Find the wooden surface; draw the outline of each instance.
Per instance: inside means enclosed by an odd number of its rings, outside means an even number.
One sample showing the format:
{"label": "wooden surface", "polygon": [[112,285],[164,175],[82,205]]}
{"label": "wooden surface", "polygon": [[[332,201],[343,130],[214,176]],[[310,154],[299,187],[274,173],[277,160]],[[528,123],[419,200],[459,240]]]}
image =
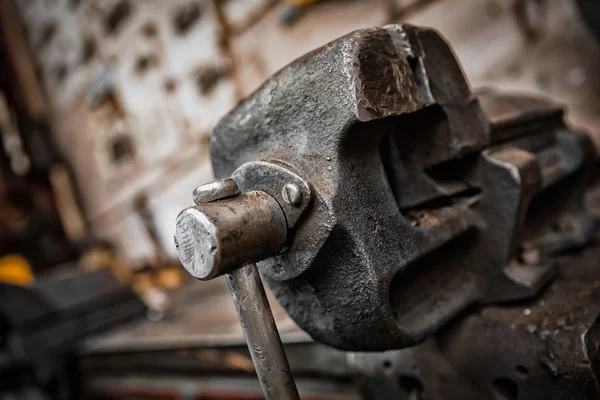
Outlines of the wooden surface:
{"label": "wooden surface", "polygon": [[[167,346],[179,343],[214,337],[237,340],[242,339],[242,332],[236,312],[224,278],[221,277],[209,282],[191,281],[171,296],[172,304],[158,321],[154,319],[151,313],[148,318],[143,318],[121,327],[94,337],[88,341],[88,346],[93,347],[110,348],[114,347],[125,348],[131,346]],[[279,331],[283,334],[289,333],[296,334],[301,331],[267,290],[268,296]]]}

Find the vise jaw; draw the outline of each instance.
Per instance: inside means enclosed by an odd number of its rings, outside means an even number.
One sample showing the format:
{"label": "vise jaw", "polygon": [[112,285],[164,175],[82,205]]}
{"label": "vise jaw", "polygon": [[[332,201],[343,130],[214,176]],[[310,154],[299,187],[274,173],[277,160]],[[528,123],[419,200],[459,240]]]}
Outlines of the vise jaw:
{"label": "vise jaw", "polygon": [[[591,238],[592,226],[582,207],[582,194],[595,153],[588,136],[570,131],[563,122],[561,109],[545,101],[521,96],[502,96],[492,91],[473,94],[449,45],[433,30],[404,25],[355,31],[302,57],[280,71],[220,121],[211,137],[211,155],[216,178],[233,178],[241,192],[264,192],[273,198],[284,213],[286,234],[277,236],[286,243],[269,250],[270,257],[255,261],[279,302],[300,327],[317,340],[341,349],[373,351],[411,346],[426,339],[470,305],[512,301],[533,296],[549,282],[555,269],[550,256],[569,247],[582,246]],[[234,200],[225,200],[219,206],[232,208]],[[237,229],[245,229],[241,220]]]}

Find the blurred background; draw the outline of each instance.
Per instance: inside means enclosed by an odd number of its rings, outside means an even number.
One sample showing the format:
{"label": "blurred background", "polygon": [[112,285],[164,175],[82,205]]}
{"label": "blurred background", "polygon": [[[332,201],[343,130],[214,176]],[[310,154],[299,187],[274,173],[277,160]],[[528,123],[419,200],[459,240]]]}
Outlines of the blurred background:
{"label": "blurred background", "polygon": [[[192,286],[177,260],[173,240],[175,216],[192,202],[191,189],[213,179],[208,150],[211,130],[218,120],[276,71],[303,54],[355,29],[404,22],[436,28],[450,41],[473,87],[487,86],[547,96],[567,106],[569,123],[589,131],[600,147],[600,24],[600,6],[594,0],[287,0],[0,0],[0,280],[24,290],[2,293],[3,346],[10,348],[1,363],[7,368],[19,361],[35,372],[15,392],[29,385],[42,397],[58,368],[40,354],[71,350],[82,338],[118,324],[120,329],[83,343],[89,354],[117,354],[144,346],[167,346],[218,334],[239,338],[241,329],[222,279]],[[95,371],[87,382],[97,393],[149,384],[118,383]],[[279,307],[274,310],[282,333],[298,330]],[[253,366],[247,357],[234,352],[231,367],[247,372]],[[57,334],[55,319],[64,321],[88,318]],[[112,310],[90,322],[89,314],[107,306],[122,310],[118,318]],[[18,347],[6,343],[10,333],[20,338]],[[14,349],[29,349],[21,360]],[[135,325],[119,326],[130,319],[138,319]],[[65,342],[55,346],[49,338],[56,337]],[[32,338],[48,327],[48,336]],[[38,316],[40,308],[54,317]],[[36,343],[43,342],[39,349],[22,343]]]}

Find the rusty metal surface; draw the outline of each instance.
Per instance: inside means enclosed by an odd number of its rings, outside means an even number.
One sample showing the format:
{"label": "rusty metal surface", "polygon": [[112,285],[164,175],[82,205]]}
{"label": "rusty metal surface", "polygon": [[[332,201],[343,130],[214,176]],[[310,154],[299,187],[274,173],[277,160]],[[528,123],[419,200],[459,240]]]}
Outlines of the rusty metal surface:
{"label": "rusty metal surface", "polygon": [[365,398],[380,399],[383,392],[400,399],[411,399],[408,387],[418,392],[418,399],[439,400],[460,398],[479,399],[595,399],[600,396],[598,355],[598,319],[600,315],[600,247],[596,241],[589,249],[556,258],[561,276],[536,298],[510,305],[473,309],[429,341],[413,348],[376,354],[358,353],[349,356],[350,364],[360,376],[359,380]]}
{"label": "rusty metal surface", "polygon": [[[598,267],[600,248],[596,240],[588,249],[556,258],[560,277],[534,299],[506,305],[470,309],[462,318],[456,320],[432,339],[420,345],[406,349],[372,353],[345,353],[312,341],[302,334],[282,335],[286,350],[303,399],[316,395],[307,379],[317,377],[321,381],[337,382],[325,398],[358,398],[357,394],[350,396],[351,380],[355,379],[363,399],[451,400],[456,399],[515,399],[501,396],[517,393],[519,399],[597,399],[597,381],[600,371],[597,365],[597,321],[600,314],[600,273]],[[79,356],[85,384],[92,393],[138,393],[160,393],[168,388],[179,395],[181,390],[190,390],[191,384],[197,385],[198,393],[222,393],[227,388],[233,396],[232,388],[259,391],[258,381],[242,377],[252,377],[253,368],[249,353],[240,334],[235,338],[208,335],[215,323],[205,316],[203,321],[194,321],[196,335],[170,337],[156,327],[153,334],[140,335],[140,331],[126,330],[128,340],[112,341],[107,336],[90,341]],[[213,309],[214,294],[181,303],[195,309]],[[169,326],[193,331],[188,317],[170,318]],[[210,386],[219,377],[224,380],[220,387]],[[226,331],[226,325],[220,325],[217,330]]]}
{"label": "rusty metal surface", "polygon": [[265,399],[298,400],[299,396],[288,362],[262,283],[258,270],[255,263],[249,263],[241,268],[230,272],[227,276],[227,280],[253,362]]}
{"label": "rusty metal surface", "polygon": [[[448,44],[435,31],[406,25],[393,25],[380,29],[358,30],[314,51],[286,67],[220,121],[211,139],[211,155],[216,176],[229,177],[238,168],[245,171],[244,180],[253,175],[252,163],[258,160],[287,168],[309,184],[314,198],[292,233],[285,251],[258,264],[275,295],[292,318],[315,339],[342,349],[377,350],[412,346],[426,339],[469,305],[513,301],[533,296],[549,283],[556,268],[547,255],[589,242],[595,226],[582,209],[583,189],[596,154],[589,138],[566,129],[560,109],[549,103],[520,96],[504,97],[490,90],[473,95]],[[553,228],[564,214],[573,221],[573,229],[563,230]],[[271,193],[280,193],[282,182],[272,182]],[[564,193],[559,201],[546,201],[558,192]],[[541,257],[522,257],[527,252],[541,252]]]}

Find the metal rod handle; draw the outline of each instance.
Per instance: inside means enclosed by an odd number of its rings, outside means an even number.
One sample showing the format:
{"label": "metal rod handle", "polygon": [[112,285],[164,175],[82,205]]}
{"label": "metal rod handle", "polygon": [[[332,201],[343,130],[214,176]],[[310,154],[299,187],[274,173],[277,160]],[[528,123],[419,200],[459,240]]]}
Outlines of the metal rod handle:
{"label": "metal rod handle", "polygon": [[289,365],[258,270],[255,263],[248,263],[241,268],[230,272],[226,275],[228,283],[246,340],[264,395],[266,400],[277,399],[292,400],[300,399]]}

